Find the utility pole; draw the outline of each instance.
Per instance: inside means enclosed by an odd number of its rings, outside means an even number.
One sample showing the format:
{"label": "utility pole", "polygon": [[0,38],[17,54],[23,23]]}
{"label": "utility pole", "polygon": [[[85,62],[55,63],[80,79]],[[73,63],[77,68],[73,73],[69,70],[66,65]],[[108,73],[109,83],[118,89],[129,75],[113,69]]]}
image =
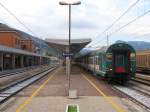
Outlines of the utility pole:
{"label": "utility pole", "polygon": [[[71,4],[69,4],[69,54],[71,53],[71,45],[70,47],[71,41]],[[71,65],[71,57],[69,56],[68,67],[68,82],[69,80],[68,84],[70,90],[70,79]]]}
{"label": "utility pole", "polygon": [[109,46],[109,37],[107,33],[107,50]]}
{"label": "utility pole", "polygon": [[74,5],[79,5],[82,3],[79,1],[73,3],[69,3],[62,1],[58,3],[61,5],[65,5],[69,6],[69,36],[68,49],[68,53],[67,51],[68,55],[66,58],[66,73],[68,77],[68,87],[70,90],[70,77],[71,63],[71,6]]}
{"label": "utility pole", "polygon": [[42,65],[42,40],[40,38],[40,65]]}
{"label": "utility pole", "polygon": [[71,64],[71,6],[74,5],[79,5],[82,3],[80,1],[72,3],[69,3],[61,1],[61,2],[58,3],[61,5],[67,5],[69,8],[69,38],[68,49],[67,54],[68,52],[68,56],[66,56],[66,73],[68,77],[68,86],[69,96],[70,98],[73,96],[70,96],[71,92],[70,87],[70,78]]}

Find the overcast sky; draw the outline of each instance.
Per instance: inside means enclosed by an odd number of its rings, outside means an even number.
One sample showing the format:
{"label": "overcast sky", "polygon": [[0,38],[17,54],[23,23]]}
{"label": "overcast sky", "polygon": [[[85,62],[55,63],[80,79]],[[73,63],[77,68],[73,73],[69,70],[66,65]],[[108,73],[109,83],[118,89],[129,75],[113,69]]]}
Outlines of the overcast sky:
{"label": "overcast sky", "polygon": [[[68,39],[68,6],[59,6],[59,0],[0,0],[0,2],[4,5],[13,13],[27,26],[34,32],[35,32],[37,36],[43,39],[48,38],[61,38]],[[72,38],[93,38],[93,42],[96,46],[99,40],[101,44],[106,44],[106,39],[100,40],[104,37],[105,39],[106,33],[99,35],[110,25],[130,6],[137,0],[81,0],[82,4],[79,6],[72,6]],[[129,25],[118,32],[113,34],[110,38],[110,42],[112,43],[117,40],[133,40],[150,41],[150,14],[148,14]],[[110,29],[107,33],[109,34],[116,31],[117,29],[121,27],[150,9],[150,0],[139,0],[138,4],[134,7]],[[10,15],[7,11],[0,7],[0,22],[6,23],[10,26],[30,33]]]}

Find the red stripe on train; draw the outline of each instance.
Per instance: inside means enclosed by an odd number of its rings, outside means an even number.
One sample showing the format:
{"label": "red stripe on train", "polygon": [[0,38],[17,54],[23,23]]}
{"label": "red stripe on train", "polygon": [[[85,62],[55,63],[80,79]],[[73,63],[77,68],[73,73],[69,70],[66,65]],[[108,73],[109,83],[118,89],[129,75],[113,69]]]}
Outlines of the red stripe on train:
{"label": "red stripe on train", "polygon": [[117,67],[115,71],[118,73],[122,72],[126,72],[125,71],[124,67]]}

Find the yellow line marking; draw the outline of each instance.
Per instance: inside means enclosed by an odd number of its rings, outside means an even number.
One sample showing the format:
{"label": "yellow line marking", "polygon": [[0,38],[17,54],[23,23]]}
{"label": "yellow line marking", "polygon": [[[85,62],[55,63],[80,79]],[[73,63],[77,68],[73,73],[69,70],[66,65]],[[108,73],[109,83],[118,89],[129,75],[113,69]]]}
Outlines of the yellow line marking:
{"label": "yellow line marking", "polygon": [[118,112],[125,112],[125,110],[115,102],[111,99],[103,92],[97,87],[99,86],[97,86],[86,76],[82,73],[80,74],[95,88],[100,94],[101,95],[102,95],[107,102]]}
{"label": "yellow line marking", "polygon": [[32,95],[22,102],[18,108],[17,107],[16,112],[21,112],[21,110],[22,110],[29,104],[33,97],[35,97],[46,84],[53,78],[56,73],[56,72],[52,74],[46,81],[42,83],[40,87],[35,90],[32,94]]}

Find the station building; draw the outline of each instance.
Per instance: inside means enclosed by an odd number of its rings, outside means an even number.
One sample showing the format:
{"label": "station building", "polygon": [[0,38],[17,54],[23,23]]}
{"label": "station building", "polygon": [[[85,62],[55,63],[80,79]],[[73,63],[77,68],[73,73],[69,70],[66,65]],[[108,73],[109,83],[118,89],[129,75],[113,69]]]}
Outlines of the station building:
{"label": "station building", "polygon": [[30,37],[24,38],[22,38],[22,35],[16,30],[7,26],[8,25],[0,24],[0,71],[10,70],[13,69],[26,67],[30,66],[43,65],[50,63],[50,58],[46,56],[45,56],[35,53],[35,50],[36,48],[33,41]]}
{"label": "station building", "polygon": [[36,46],[34,44],[32,39],[21,39],[21,49],[31,52],[35,52]]}
{"label": "station building", "polygon": [[0,31],[0,45],[9,46],[7,47],[15,48],[19,48],[20,50],[21,46],[21,39],[19,35],[16,31]]}
{"label": "station building", "polygon": [[29,38],[30,39],[24,39],[20,36],[22,35],[19,35],[17,31],[0,31],[0,45],[8,46],[9,47],[14,48],[21,49],[31,52],[35,52],[35,48],[36,48],[33,42],[33,40]]}

